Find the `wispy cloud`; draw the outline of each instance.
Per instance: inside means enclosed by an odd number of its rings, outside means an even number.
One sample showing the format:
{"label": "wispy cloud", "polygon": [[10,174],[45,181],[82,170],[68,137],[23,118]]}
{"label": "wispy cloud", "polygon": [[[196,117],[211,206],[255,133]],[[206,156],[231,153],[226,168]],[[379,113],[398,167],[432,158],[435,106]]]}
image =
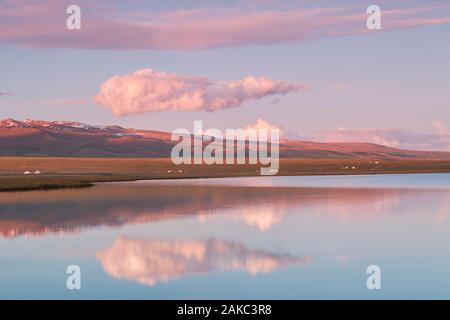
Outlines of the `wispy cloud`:
{"label": "wispy cloud", "polygon": [[0,92],[0,97],[3,96],[8,96],[13,94],[6,92],[5,92]]}
{"label": "wispy cloud", "polygon": [[[82,9],[82,29],[77,31],[66,30],[64,23],[66,16],[65,9],[71,2],[64,1],[2,0],[0,4],[0,43],[34,47],[117,49],[168,49],[183,50],[252,45],[263,45],[296,42],[319,38],[342,36],[367,33],[366,24],[367,15],[363,6],[319,7],[302,7],[292,2],[288,9],[278,4],[259,6],[239,6],[233,7],[181,9],[174,11],[158,11],[147,9],[119,10],[107,1],[77,1]],[[383,10],[383,31],[420,26],[450,23],[450,7],[446,5],[438,7],[432,5],[412,8],[410,4],[404,8]]]}
{"label": "wispy cloud", "polygon": [[165,72],[160,72],[149,69],[143,69],[127,75],[113,77],[102,84],[100,90],[93,100],[109,108],[117,115],[121,116],[168,110],[193,111],[214,111],[241,106],[245,101],[259,99],[273,95],[305,90],[306,86],[299,84],[292,84],[263,77],[248,76],[241,80],[227,81],[217,81],[202,77],[188,77]]}
{"label": "wispy cloud", "polygon": [[324,131],[301,135],[301,139],[323,142],[367,142],[396,148],[420,150],[450,151],[450,131],[439,121],[434,121],[433,126],[436,132],[428,133],[414,133],[406,130],[390,129],[368,128],[346,128],[342,127],[332,131]]}

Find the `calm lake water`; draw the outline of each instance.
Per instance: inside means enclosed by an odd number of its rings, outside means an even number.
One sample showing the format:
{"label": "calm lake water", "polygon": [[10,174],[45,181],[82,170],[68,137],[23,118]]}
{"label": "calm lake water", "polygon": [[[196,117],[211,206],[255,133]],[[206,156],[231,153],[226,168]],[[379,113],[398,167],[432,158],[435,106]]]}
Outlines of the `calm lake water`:
{"label": "calm lake water", "polygon": [[[187,299],[204,298],[267,299],[352,298],[385,299],[450,298],[450,174],[413,174],[405,175],[231,178],[103,184],[87,189],[10,193],[0,193],[0,298],[78,299],[87,298]],[[66,267],[77,264],[81,269],[81,290],[67,290],[66,285]],[[367,290],[368,265],[378,265],[381,269],[381,290]]]}

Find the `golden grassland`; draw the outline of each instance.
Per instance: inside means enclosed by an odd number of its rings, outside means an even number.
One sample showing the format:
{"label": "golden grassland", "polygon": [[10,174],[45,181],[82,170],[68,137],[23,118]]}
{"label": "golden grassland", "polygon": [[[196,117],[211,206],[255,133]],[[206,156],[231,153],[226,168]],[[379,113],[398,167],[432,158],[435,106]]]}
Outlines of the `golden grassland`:
{"label": "golden grassland", "polygon": [[[42,190],[62,188],[89,187],[98,182],[105,182],[165,179],[249,176],[259,176],[260,165],[182,165],[176,166],[168,159],[130,158],[67,158],[45,157],[0,157],[0,191],[9,191]],[[424,160],[398,160],[364,159],[281,159],[278,175],[334,175],[367,174],[410,173],[439,173],[450,172],[450,161]],[[39,175],[24,175],[25,171],[33,172],[37,170],[41,171]]]}

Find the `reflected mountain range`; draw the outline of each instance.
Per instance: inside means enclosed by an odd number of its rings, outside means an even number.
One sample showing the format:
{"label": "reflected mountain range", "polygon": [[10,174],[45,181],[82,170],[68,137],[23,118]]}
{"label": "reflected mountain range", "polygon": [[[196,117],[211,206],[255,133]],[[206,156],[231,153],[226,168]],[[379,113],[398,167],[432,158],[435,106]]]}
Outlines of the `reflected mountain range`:
{"label": "reflected mountain range", "polygon": [[13,238],[19,236],[35,236],[71,232],[78,232],[90,228],[102,226],[118,227],[127,224],[153,222],[195,216],[202,220],[214,218],[218,212],[228,214],[233,220],[241,221],[262,231],[266,231],[283,220],[287,212],[299,214],[306,210],[313,211],[320,207],[319,215],[324,212],[345,218],[354,215],[388,214],[393,212],[398,203],[408,203],[408,199],[431,201],[436,192],[444,192],[448,194],[448,190],[361,188],[341,188],[271,187],[194,185],[184,184],[141,184],[126,183],[99,185],[90,189],[71,189],[63,190],[9,193],[0,194],[0,237]]}
{"label": "reflected mountain range", "polygon": [[266,250],[248,248],[242,243],[214,239],[202,240],[184,240],[170,241],[139,239],[120,237],[109,247],[97,253],[97,258],[102,264],[105,271],[111,276],[117,279],[125,279],[135,281],[141,284],[152,286],[158,283],[165,282],[180,278],[222,271],[244,271],[252,275],[269,273],[280,267],[311,262],[311,257],[303,257],[272,253]]}

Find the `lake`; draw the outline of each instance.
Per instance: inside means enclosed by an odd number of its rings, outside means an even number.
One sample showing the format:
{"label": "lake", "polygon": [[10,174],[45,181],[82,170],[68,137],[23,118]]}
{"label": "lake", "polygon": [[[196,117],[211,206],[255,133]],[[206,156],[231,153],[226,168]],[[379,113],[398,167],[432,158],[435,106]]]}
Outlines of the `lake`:
{"label": "lake", "polygon": [[[9,193],[0,193],[0,298],[77,299],[109,298],[114,299],[387,299],[450,299],[450,174],[405,174],[395,175],[292,177],[269,177],[179,180],[100,184],[91,188]],[[81,290],[68,290],[66,268],[71,265],[79,266],[81,271]],[[366,272],[369,265],[378,265],[381,271],[381,290],[368,290],[366,283],[369,276]]]}

